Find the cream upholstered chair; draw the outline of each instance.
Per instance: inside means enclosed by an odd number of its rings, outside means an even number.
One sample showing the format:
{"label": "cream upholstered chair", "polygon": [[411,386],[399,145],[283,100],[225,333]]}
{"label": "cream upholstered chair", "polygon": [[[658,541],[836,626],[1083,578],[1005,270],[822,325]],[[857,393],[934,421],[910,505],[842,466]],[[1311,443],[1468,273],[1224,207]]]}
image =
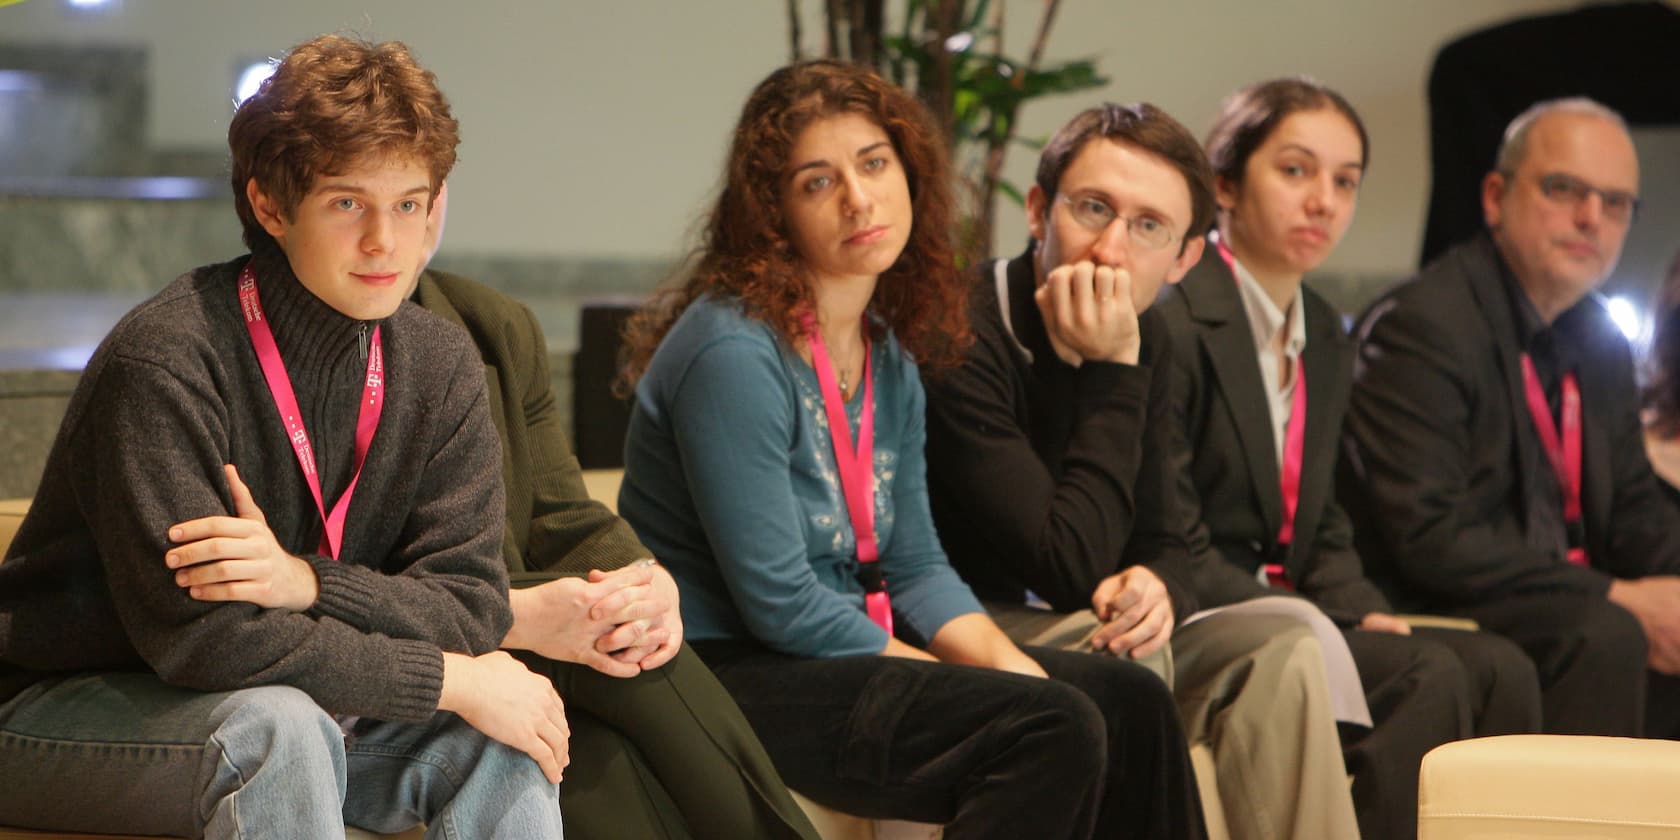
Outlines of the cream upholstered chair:
{"label": "cream upholstered chair", "polygon": [[[135,835],[110,835],[66,834],[62,832],[43,832],[0,826],[0,840],[42,840],[49,837],[61,840],[113,840],[118,837],[127,840],[159,840],[155,837],[142,837]],[[16,532],[29,503],[27,499],[0,500],[0,557],[4,554]],[[424,834],[421,828],[395,835],[383,835],[352,828],[346,831],[346,840],[420,840]]]}
{"label": "cream upholstered chair", "polygon": [[1596,840],[1649,840],[1680,836],[1680,742],[1595,736],[1511,735],[1467,740],[1446,744],[1428,753],[1422,761],[1419,798],[1419,840],[1548,840],[1552,838],[1592,838]]}

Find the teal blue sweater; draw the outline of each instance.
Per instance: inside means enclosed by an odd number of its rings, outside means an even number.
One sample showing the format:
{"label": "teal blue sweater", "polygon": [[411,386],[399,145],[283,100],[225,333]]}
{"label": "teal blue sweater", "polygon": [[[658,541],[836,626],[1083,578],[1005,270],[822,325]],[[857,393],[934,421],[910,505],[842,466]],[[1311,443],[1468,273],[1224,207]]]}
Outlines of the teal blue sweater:
{"label": "teal blue sweater", "polygon": [[[679,583],[688,639],[753,639],[784,653],[815,657],[874,654],[885,648],[887,636],[863,611],[863,589],[856,579],[855,541],[844,502],[817,379],[811,367],[765,323],[744,314],[733,301],[703,297],[688,307],[661,344],[637,389],[626,445],[626,469],[618,509]],[[925,480],[924,394],[914,364],[891,336],[874,343],[876,526],[883,572],[901,637],[925,643],[949,620],[982,608],[950,567],[932,526]],[[859,394],[846,406],[854,438],[863,400]]]}

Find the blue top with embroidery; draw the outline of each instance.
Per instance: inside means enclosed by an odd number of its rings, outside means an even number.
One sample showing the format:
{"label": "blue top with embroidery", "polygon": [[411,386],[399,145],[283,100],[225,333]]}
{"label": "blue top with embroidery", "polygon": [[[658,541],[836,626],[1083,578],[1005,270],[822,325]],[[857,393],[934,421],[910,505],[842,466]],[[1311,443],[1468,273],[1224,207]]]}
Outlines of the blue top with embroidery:
{"label": "blue top with embroidery", "polygon": [[[705,296],[694,301],[666,334],[637,388],[628,432],[619,510],[678,582],[687,639],[755,639],[780,652],[810,657],[874,654],[885,649],[887,634],[864,613],[864,589],[856,578],[855,540],[846,509],[817,378],[811,367],[765,323],[745,314],[734,299]],[[875,521],[882,570],[900,636],[922,644],[954,617],[983,610],[951,568],[934,532],[925,481],[925,397],[913,362],[891,336],[870,346],[875,379]],[[862,406],[861,387],[846,406],[854,440]]]}

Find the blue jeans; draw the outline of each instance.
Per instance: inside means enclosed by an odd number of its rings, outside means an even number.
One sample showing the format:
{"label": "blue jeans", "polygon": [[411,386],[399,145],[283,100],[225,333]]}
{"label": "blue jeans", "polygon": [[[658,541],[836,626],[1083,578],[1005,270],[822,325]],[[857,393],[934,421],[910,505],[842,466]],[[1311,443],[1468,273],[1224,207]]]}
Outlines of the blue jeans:
{"label": "blue jeans", "polygon": [[342,838],[344,825],[395,833],[425,822],[428,838],[560,838],[562,833],[556,789],[527,755],[485,737],[452,713],[440,713],[420,724],[361,721],[347,740],[334,720],[300,690],[281,686],[208,693],[169,686],[150,673],[81,674],[36,684],[0,706],[0,823],[53,830],[136,833],[218,838]]}

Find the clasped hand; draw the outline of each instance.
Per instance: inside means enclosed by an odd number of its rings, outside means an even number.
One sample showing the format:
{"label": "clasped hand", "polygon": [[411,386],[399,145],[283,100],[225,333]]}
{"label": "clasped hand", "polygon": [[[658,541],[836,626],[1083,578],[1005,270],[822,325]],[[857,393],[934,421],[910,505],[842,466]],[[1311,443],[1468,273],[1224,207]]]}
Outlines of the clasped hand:
{"label": "clasped hand", "polygon": [[165,554],[166,565],[175,570],[175,582],[196,601],[245,601],[265,607],[307,611],[319,596],[319,584],[311,564],[285,551],[276,540],[262,512],[232,464],[223,466],[235,507],[235,516],[211,516],[174,524],[167,533],[174,546]]}
{"label": "clasped hand", "polygon": [[1105,649],[1114,654],[1139,659],[1155,653],[1170,641],[1174,620],[1172,604],[1166,586],[1154,572],[1143,566],[1132,566],[1101,581],[1093,594],[1093,609],[1103,624],[1092,637],[1092,646],[1099,650]]}
{"label": "clasped hand", "polygon": [[1104,361],[1137,364],[1141,344],[1136,307],[1132,298],[1132,282],[1128,271],[1084,261],[1058,267],[1050,272],[1034,295],[1048,333],[1058,348],[1058,353],[1071,352],[1082,361]]}
{"label": "clasped hand", "polygon": [[586,665],[612,677],[629,677],[666,664],[680,648],[683,632],[675,583],[667,571],[655,564],[637,564],[609,572],[592,570],[587,578],[562,578],[512,593],[514,625],[503,646],[531,650],[551,659]]}

